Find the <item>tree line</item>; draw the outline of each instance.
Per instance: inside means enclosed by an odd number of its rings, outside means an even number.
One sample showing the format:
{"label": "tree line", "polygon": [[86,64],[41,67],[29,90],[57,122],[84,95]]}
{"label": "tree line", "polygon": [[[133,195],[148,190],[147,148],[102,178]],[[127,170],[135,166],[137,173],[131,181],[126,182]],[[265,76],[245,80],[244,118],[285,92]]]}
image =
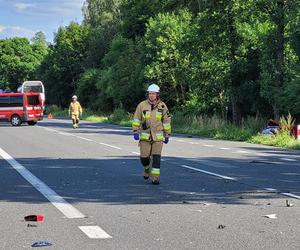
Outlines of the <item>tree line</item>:
{"label": "tree line", "polygon": [[59,27],[53,42],[45,47],[41,34],[31,43],[25,39],[9,39],[0,41],[0,82],[16,82],[28,77],[40,79],[46,84],[48,102],[66,107],[72,94],[78,95],[84,107],[100,112],[110,113],[115,109],[121,107],[131,112],[139,101],[145,97],[145,89],[149,83],[156,83],[162,88],[162,98],[166,101],[173,111],[180,110],[189,114],[201,114],[210,115],[214,114],[237,123],[247,116],[278,117],[289,112],[295,116],[300,116],[300,4],[298,0],[142,0],[86,0],[82,10],[84,19],[81,24],[73,22],[65,27]]}

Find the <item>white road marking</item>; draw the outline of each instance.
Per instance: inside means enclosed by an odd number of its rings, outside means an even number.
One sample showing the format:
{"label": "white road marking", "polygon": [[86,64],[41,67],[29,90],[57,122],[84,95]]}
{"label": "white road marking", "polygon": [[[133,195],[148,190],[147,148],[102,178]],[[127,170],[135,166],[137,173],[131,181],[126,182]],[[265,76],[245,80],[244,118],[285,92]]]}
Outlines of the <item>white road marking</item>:
{"label": "white road marking", "polygon": [[46,198],[59,210],[68,218],[84,218],[85,216],[78,210],[70,204],[49,187],[43,182],[35,176],[23,166],[7,153],[1,148],[0,149],[0,156],[5,160],[24,178],[36,189]]}
{"label": "white road marking", "polygon": [[249,154],[251,152],[243,150],[239,150],[237,151],[236,152],[236,153]]}
{"label": "white road marking", "polygon": [[93,140],[79,136],[75,136],[78,138],[86,141],[92,142]]}
{"label": "white road marking", "polygon": [[139,155],[139,153],[137,152],[132,152],[132,154]]}
{"label": "white road marking", "polygon": [[290,193],[280,193],[283,195],[294,198],[299,199],[300,199],[300,196]]}
{"label": "white road marking", "polygon": [[106,146],[112,148],[120,150],[122,149],[119,147],[118,147],[104,143],[101,142],[99,143],[98,144]]}
{"label": "white road marking", "polygon": [[263,153],[253,153],[258,156],[267,157],[271,156],[271,154]]}
{"label": "white road marking", "polygon": [[79,226],[79,229],[86,234],[89,238],[94,239],[104,239],[113,238],[108,234],[103,230],[103,229],[98,226]]}
{"label": "white road marking", "polygon": [[214,147],[214,145],[205,144],[202,146],[207,147]]}
{"label": "white road marking", "polygon": [[297,162],[297,160],[296,159],[288,158],[280,158],[281,160],[286,161],[293,162]]}
{"label": "white road marking", "polygon": [[175,141],[180,142],[184,142],[182,143],[187,142],[181,139],[179,139]]}
{"label": "white road marking", "polygon": [[221,178],[223,179],[236,181],[238,179],[231,177],[222,175],[215,173],[200,169],[192,167],[185,165],[180,165],[180,167],[196,171],[210,175]]}
{"label": "white road marking", "polygon": [[221,147],[218,149],[225,150],[230,150],[230,148],[222,147]]}
{"label": "white road marking", "polygon": [[[48,131],[54,132],[58,132],[56,130],[49,128],[45,127],[41,127]],[[39,125],[38,127],[40,127]]]}
{"label": "white road marking", "polygon": [[[218,177],[224,179],[228,180],[237,181],[237,179],[233,177],[226,176],[215,173],[200,169],[192,167],[185,165],[179,165],[180,167],[192,170],[206,174]],[[279,193],[282,195],[298,199],[300,199],[300,196],[290,193]],[[278,192],[278,190],[273,188],[264,188],[265,190],[273,192]]]}
{"label": "white road marking", "polygon": [[110,145],[105,143],[93,141],[93,140],[83,137],[75,135],[71,134],[73,133],[62,132],[57,130],[45,128],[46,127],[40,127],[43,128],[46,130],[49,130],[54,132],[58,132],[56,133],[60,134],[74,136],[77,138],[87,141],[92,142],[94,142],[101,145],[116,149],[121,150],[121,148],[116,146]]}
{"label": "white road marking", "polygon": [[61,135],[69,136],[73,136],[73,135],[68,133],[62,132],[57,132]]}

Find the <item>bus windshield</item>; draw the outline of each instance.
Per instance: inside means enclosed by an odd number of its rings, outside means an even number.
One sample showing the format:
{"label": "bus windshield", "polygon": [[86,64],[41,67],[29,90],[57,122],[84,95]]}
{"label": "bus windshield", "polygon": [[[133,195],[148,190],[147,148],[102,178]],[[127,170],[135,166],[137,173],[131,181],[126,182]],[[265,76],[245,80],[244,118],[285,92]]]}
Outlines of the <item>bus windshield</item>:
{"label": "bus windshield", "polygon": [[24,86],[24,88],[23,92],[26,93],[30,92],[39,93],[43,93],[43,89],[42,86],[30,86],[26,85],[28,86]]}

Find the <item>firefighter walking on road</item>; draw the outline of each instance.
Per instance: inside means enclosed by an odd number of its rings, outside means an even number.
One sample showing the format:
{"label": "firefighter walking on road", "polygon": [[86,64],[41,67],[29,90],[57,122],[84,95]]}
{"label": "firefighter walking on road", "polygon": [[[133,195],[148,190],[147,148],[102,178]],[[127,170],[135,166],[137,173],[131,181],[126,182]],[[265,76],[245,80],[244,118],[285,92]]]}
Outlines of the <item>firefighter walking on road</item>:
{"label": "firefighter walking on road", "polygon": [[140,151],[140,159],[142,164],[144,168],[144,179],[148,180],[151,173],[152,183],[155,184],[159,184],[160,174],[161,156],[163,145],[163,143],[168,144],[171,133],[171,118],[167,107],[165,103],[160,100],[160,88],[155,84],[151,84],[148,89],[148,99],[140,103],[137,107],[134,115],[134,119],[132,124],[134,136],[134,139],[139,141]]}
{"label": "firefighter walking on road", "polygon": [[73,125],[74,130],[75,129],[79,127],[79,122],[80,118],[82,115],[82,108],[80,104],[76,95],[75,94],[72,98],[72,102],[70,103],[69,110],[69,116],[71,117]]}

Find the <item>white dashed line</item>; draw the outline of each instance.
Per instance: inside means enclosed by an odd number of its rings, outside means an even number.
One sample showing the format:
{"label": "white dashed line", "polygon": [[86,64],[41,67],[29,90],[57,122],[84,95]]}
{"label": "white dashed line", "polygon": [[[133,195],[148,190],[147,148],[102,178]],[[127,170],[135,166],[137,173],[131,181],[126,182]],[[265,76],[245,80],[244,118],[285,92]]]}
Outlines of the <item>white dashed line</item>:
{"label": "white dashed line", "polygon": [[[217,177],[228,180],[237,181],[237,179],[233,177],[226,176],[215,173],[200,169],[192,167],[185,165],[179,165],[180,167],[192,170],[206,174]],[[279,193],[282,195],[298,199],[300,199],[300,196],[290,193]],[[278,190],[273,188],[263,188],[266,190],[272,192],[278,192]]]}
{"label": "white dashed line", "polygon": [[69,133],[62,132],[58,132],[58,134],[66,136],[75,136]]}
{"label": "white dashed line", "polygon": [[230,148],[222,147],[218,149],[225,150],[230,150]]}
{"label": "white dashed line", "polygon": [[180,165],[180,167],[192,170],[206,174],[221,178],[223,179],[236,181],[236,178],[231,177],[222,175],[215,173],[200,169],[192,167],[185,165]]}
{"label": "white dashed line", "polygon": [[293,162],[297,162],[297,160],[296,159],[288,158],[280,158],[281,160],[286,161]]}
{"label": "white dashed line", "polygon": [[86,141],[92,142],[93,140],[79,136],[75,136],[78,138]]}
{"label": "white dashed line", "polygon": [[283,195],[294,198],[299,199],[300,199],[300,196],[290,193],[280,193]]}
{"label": "white dashed line", "polygon": [[98,226],[79,226],[79,229],[86,234],[89,238],[94,239],[104,239],[113,238],[108,234],[103,230],[103,229]]}
{"label": "white dashed line", "polygon": [[112,148],[116,149],[121,150],[121,148],[116,146],[111,145],[104,143],[101,142],[99,143],[98,144]]}
{"label": "white dashed line", "polygon": [[139,153],[137,152],[132,152],[132,154],[139,155]]}
{"label": "white dashed line", "polygon": [[46,198],[59,210],[68,218],[84,218],[85,216],[78,210],[66,201],[54,191],[43,182],[35,176],[23,166],[7,153],[2,149],[0,147],[0,156],[10,164],[21,176],[25,179],[36,189]]}
{"label": "white dashed line", "polygon": [[207,147],[214,147],[214,145],[205,144],[202,146]]}
{"label": "white dashed line", "polygon": [[251,153],[248,151],[243,150],[239,150],[237,151],[236,152],[236,153],[247,154]]}
{"label": "white dashed line", "polygon": [[87,138],[80,136],[74,135],[70,133],[63,132],[56,130],[43,127],[40,127],[46,129],[44,130],[49,130],[55,132],[59,133],[57,134],[65,135],[74,136],[79,139],[91,142],[94,142],[101,145],[112,148],[120,150],[122,149],[119,147],[104,143],[100,142],[97,142]]}

